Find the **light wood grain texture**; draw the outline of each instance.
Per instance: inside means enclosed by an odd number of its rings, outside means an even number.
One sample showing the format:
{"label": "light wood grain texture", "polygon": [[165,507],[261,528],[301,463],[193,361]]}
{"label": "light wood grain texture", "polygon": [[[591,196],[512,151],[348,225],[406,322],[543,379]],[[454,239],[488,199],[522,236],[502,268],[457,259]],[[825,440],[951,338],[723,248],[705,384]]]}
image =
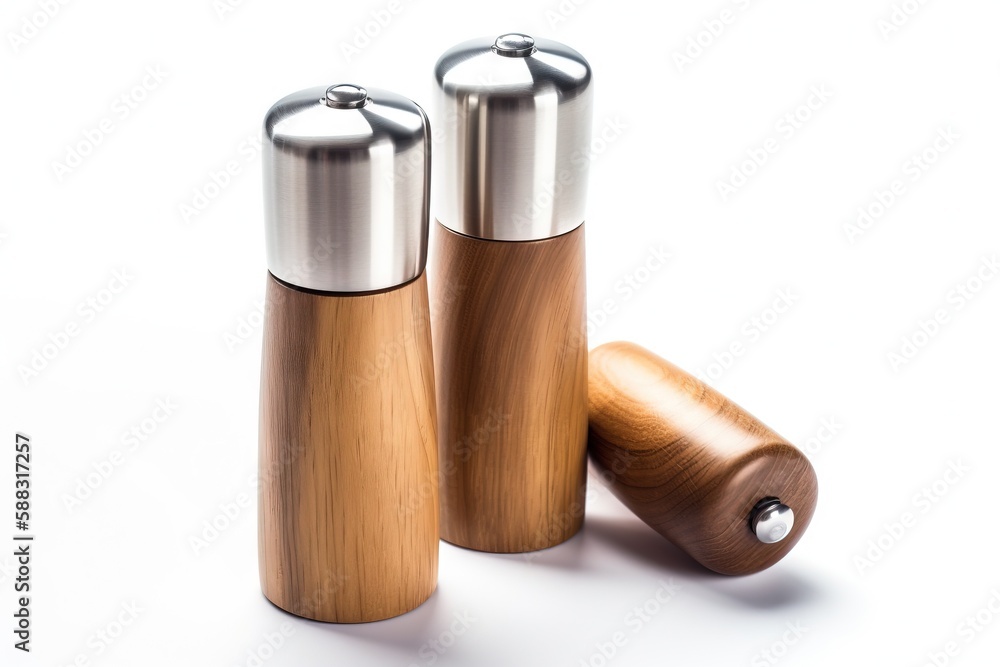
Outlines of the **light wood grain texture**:
{"label": "light wood grain texture", "polygon": [[[646,523],[706,567],[723,574],[748,574],[772,566],[792,549],[810,523],[817,499],[817,479],[811,464],[799,450],[728,399],[689,374],[635,344],[618,342],[600,346],[591,351],[589,394],[590,425],[589,452],[602,477],[618,498]],[[756,502],[774,496],[793,509],[795,520],[790,534],[777,544],[762,544],[750,530],[749,515]]]}
{"label": "light wood grain texture", "polygon": [[348,623],[373,621],[403,614],[425,601],[436,587],[439,541],[436,438],[433,372],[426,280],[424,276],[402,287],[371,295],[332,296],[307,293],[281,284],[269,275],[267,284],[260,413],[259,565],[262,590],[270,601],[291,613],[322,621]]}
{"label": "light wood grain texture", "polygon": [[586,476],[587,370],[584,227],[556,238],[530,242],[504,242],[469,238],[437,225],[432,280],[439,415],[442,538],[450,542],[480,551],[514,553],[551,547],[573,536],[582,525]]}

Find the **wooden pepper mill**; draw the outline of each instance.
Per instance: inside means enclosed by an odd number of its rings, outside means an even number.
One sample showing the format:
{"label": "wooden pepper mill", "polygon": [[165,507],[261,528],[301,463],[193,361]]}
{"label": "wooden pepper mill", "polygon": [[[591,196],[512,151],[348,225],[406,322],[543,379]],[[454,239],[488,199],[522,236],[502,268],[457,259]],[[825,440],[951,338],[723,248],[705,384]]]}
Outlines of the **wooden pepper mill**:
{"label": "wooden pepper mill", "polygon": [[437,213],[431,281],[439,410],[442,538],[457,545],[489,552],[522,552],[550,547],[572,537],[582,525],[586,476],[586,325],[584,218],[592,111],[591,69],[580,53],[558,43],[518,34],[464,42],[446,52],[436,64],[438,99],[436,124],[442,139],[435,180]]}
{"label": "wooden pepper mill", "polygon": [[415,103],[392,93],[350,85],[304,90],[278,101],[265,117],[263,152],[266,233],[268,269],[261,388],[259,460],[259,566],[263,594],[278,607],[309,619],[348,623],[372,621],[403,614],[425,601],[436,587],[439,543],[435,398],[427,289],[424,274],[428,225],[429,130],[426,115]]}
{"label": "wooden pepper mill", "polygon": [[590,354],[589,408],[590,412],[589,452],[602,477],[619,499],[641,519],[704,566],[722,574],[747,574],[766,569],[784,557],[800,539],[813,515],[817,498],[817,476],[804,454],[731,401],[692,376],[640,346],[617,341],[597,347]]}

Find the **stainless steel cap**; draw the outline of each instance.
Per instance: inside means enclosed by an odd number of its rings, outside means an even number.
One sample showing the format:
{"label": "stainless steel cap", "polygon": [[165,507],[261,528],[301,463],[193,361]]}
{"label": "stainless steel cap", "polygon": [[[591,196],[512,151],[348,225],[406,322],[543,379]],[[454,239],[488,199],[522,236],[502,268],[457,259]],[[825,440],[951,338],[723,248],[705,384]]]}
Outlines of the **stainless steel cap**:
{"label": "stainless steel cap", "polygon": [[281,99],[267,113],[264,121],[263,165],[267,263],[273,276],[294,286],[327,292],[365,292],[398,286],[418,277],[425,268],[428,225],[430,150],[428,118],[421,108],[412,101],[389,92],[346,84],[303,90]]}
{"label": "stainless steel cap", "polygon": [[504,35],[467,41],[452,48],[439,59],[435,71],[438,88],[435,126],[441,139],[435,185],[436,217],[443,225],[459,233],[487,239],[521,241],[550,238],[573,230],[584,221],[592,118],[592,76],[590,66],[581,54],[561,43],[512,32]]}

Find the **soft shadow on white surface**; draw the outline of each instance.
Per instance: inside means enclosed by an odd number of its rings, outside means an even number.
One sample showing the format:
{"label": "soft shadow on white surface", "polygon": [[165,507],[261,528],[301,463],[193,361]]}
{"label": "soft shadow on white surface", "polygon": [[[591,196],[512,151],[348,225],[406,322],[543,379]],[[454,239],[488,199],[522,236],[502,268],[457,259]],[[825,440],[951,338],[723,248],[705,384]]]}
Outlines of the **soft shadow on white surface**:
{"label": "soft shadow on white surface", "polygon": [[814,581],[788,566],[787,559],[760,573],[736,577],[715,573],[702,566],[635,517],[588,515],[580,533],[560,545],[527,554],[477,554],[477,557],[495,559],[534,568],[547,568],[584,573],[614,568],[616,561],[623,560],[632,565],[627,569],[657,572],[665,576],[675,576],[708,589],[741,605],[761,609],[772,609],[818,603],[823,599],[823,590],[818,578]]}
{"label": "soft shadow on white surface", "polygon": [[304,624],[314,630],[330,631],[364,640],[369,640],[403,650],[413,652],[426,641],[429,633],[447,619],[448,613],[440,608],[440,590],[435,590],[428,600],[412,611],[397,617],[369,623],[328,623],[309,619],[292,614],[273,604],[261,593],[261,599],[286,620]]}
{"label": "soft shadow on white surface", "polygon": [[[563,544],[532,554],[488,554],[460,548],[442,541],[442,564],[438,590],[421,606],[403,616],[375,623],[344,625],[320,623],[289,615],[272,606],[272,623],[291,622],[297,629],[296,647],[283,655],[297,664],[339,664],[363,654],[374,658],[373,664],[428,665],[509,665],[525,661],[526,640],[537,657],[557,655],[578,644],[584,656],[593,642],[603,641],[610,630],[630,628],[614,620],[648,599],[660,581],[673,581],[682,589],[678,601],[664,605],[661,619],[650,620],[660,628],[659,638],[646,640],[680,647],[692,630],[684,625],[699,626],[713,618],[741,618],[749,611],[754,623],[765,623],[765,639],[771,631],[766,619],[781,633],[786,619],[814,618],[838,597],[823,581],[783,562],[761,573],[742,577],[721,576],[704,568],[635,518],[588,515],[583,531]],[[451,637],[457,618],[468,612],[475,622]],[[526,636],[515,642],[499,628],[511,624]],[[588,609],[579,603],[585,599],[598,606]],[[319,647],[328,647],[330,653],[315,653]],[[450,645],[441,647],[433,641],[443,641]]]}
{"label": "soft shadow on white surface", "polygon": [[584,529],[587,537],[612,549],[616,549],[645,565],[689,580],[745,606],[762,609],[776,609],[821,603],[824,597],[820,584],[783,565],[783,560],[761,573],[737,577],[718,574],[703,567],[640,521],[598,516],[587,517]]}
{"label": "soft shadow on white surface", "polygon": [[696,578],[718,576],[706,569],[640,521],[631,518],[592,516],[587,516],[584,528],[587,537],[646,565],[655,567],[670,573]]}

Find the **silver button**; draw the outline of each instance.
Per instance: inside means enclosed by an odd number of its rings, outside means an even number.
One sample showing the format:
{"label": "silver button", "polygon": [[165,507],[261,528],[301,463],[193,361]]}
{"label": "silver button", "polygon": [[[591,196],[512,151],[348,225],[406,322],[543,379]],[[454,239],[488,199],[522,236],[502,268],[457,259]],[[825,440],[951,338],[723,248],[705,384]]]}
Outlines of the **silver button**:
{"label": "silver button", "polygon": [[530,36],[518,33],[509,33],[498,37],[495,42],[493,49],[497,54],[508,57],[524,57],[532,55],[535,51],[535,40]]}
{"label": "silver button", "polygon": [[340,84],[329,87],[326,91],[325,100],[327,105],[333,108],[346,109],[353,109],[361,107],[367,102],[368,94],[366,89],[352,84]]}
{"label": "silver button", "polygon": [[760,542],[767,544],[777,543],[784,539],[791,531],[794,524],[794,514],[791,508],[775,499],[763,504],[759,503],[753,513],[751,523],[753,531]]}

